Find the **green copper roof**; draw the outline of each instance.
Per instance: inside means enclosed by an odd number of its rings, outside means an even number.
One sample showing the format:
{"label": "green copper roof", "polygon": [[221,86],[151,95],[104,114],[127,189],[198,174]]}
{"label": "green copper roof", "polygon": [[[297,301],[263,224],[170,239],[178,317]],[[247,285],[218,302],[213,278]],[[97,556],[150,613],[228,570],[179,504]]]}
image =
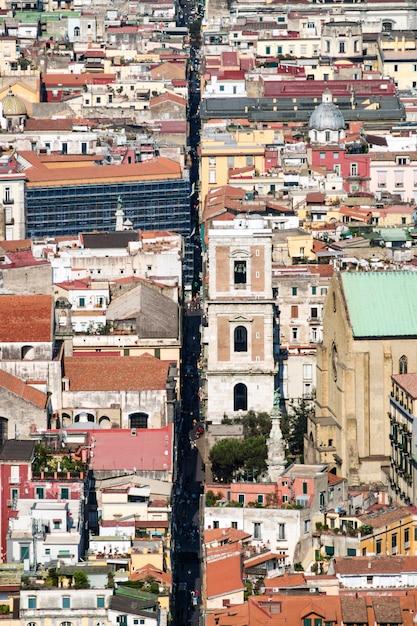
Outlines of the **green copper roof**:
{"label": "green copper roof", "polygon": [[395,228],[379,228],[377,234],[385,241],[410,241],[411,239],[408,233],[405,229]]}
{"label": "green copper roof", "polygon": [[351,273],[345,272],[341,276],[350,320],[354,337],[398,337],[417,336],[417,273],[411,272],[359,272]]}

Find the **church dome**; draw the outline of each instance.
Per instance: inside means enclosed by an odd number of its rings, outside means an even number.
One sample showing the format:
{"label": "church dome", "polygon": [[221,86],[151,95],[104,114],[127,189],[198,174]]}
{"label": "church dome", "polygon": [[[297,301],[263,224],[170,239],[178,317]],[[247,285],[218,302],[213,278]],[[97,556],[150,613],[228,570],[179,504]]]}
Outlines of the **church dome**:
{"label": "church dome", "polygon": [[8,93],[1,101],[3,109],[3,116],[23,115],[27,115],[26,107],[23,101],[19,97],[15,96],[10,89]]}
{"label": "church dome", "polygon": [[309,124],[309,128],[320,131],[328,130],[335,131],[343,130],[345,127],[345,121],[343,115],[337,106],[333,103],[331,94],[329,90],[327,90],[323,93],[322,102],[313,112],[310,117]]}

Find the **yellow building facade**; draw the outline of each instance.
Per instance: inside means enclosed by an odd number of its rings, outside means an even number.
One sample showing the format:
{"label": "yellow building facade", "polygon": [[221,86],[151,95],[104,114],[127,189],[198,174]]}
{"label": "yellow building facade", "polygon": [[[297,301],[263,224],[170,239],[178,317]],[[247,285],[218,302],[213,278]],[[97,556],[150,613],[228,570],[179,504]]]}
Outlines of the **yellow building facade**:
{"label": "yellow building facade", "polygon": [[390,421],[388,416],[392,374],[398,374],[403,356],[407,358],[409,371],[417,371],[417,353],[415,341],[417,322],[411,314],[417,283],[417,277],[411,272],[345,272],[334,274],[324,306],[323,319],[323,342],[317,348],[317,381],[316,412],[308,421],[305,443],[305,463],[334,463],[338,474],[347,478],[350,485],[368,484],[374,482],[386,484],[390,453]]}
{"label": "yellow building facade", "polygon": [[226,185],[229,181],[230,171],[242,168],[248,168],[253,171],[255,175],[264,171],[265,155],[265,146],[274,142],[274,130],[269,129],[263,130],[250,129],[252,130],[238,130],[233,133],[210,133],[208,129],[202,137],[201,144],[200,189],[203,201],[209,190]]}
{"label": "yellow building facade", "polygon": [[365,516],[361,516],[361,524],[369,524],[373,528],[372,533],[361,537],[360,542],[360,554],[365,555],[375,554],[376,555],[387,555],[391,556],[400,555],[408,555],[412,556],[416,555],[417,545],[417,518],[407,507],[393,507],[392,509],[380,514],[369,514]]}

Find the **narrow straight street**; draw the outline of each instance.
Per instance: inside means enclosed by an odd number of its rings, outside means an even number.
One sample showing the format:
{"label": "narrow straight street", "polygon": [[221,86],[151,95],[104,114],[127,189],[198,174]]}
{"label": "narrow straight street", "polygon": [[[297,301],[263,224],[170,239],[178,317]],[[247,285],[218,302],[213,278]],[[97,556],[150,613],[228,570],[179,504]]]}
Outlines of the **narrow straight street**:
{"label": "narrow straight street", "polygon": [[190,315],[188,310],[184,320],[182,407],[181,419],[177,425],[177,480],[174,487],[174,499],[172,512],[173,558],[173,589],[173,622],[176,626],[199,625],[201,592],[200,525],[200,501],[202,481],[204,477],[201,457],[194,443],[198,429],[201,428],[199,421],[199,377],[197,367],[200,345],[199,327],[200,323],[200,315]]}
{"label": "narrow straight street", "polygon": [[[201,282],[201,247],[199,231],[198,204],[198,178],[199,174],[198,149],[200,134],[200,122],[198,114],[200,101],[199,60],[199,50],[196,46],[198,38],[191,38],[190,57],[188,69],[189,98],[188,107],[188,119],[189,127],[188,146],[190,162],[190,184],[192,191],[190,199],[190,207],[192,230],[190,236],[193,240],[194,252],[194,273],[192,285],[192,299],[183,305],[183,345],[181,357],[181,411],[175,427],[175,438],[177,465],[176,472],[176,481],[173,488],[172,517],[172,566],[173,570],[172,623],[176,626],[197,626],[202,623],[201,614],[201,587],[202,581],[201,542],[200,531],[202,527],[201,516],[202,485],[204,478],[203,462],[195,442],[197,438],[204,435],[204,427],[200,421],[200,374],[198,368],[201,346],[200,326],[202,313],[199,297]],[[178,20],[180,25],[187,25],[193,22],[197,16],[193,0],[181,0],[178,9]]]}

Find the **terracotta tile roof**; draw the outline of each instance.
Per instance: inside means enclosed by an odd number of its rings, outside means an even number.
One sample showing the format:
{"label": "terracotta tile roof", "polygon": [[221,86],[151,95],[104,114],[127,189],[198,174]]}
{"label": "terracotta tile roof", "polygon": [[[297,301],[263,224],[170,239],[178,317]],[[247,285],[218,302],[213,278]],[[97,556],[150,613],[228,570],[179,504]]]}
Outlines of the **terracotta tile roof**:
{"label": "terracotta tile roof", "polygon": [[[34,257],[31,249],[26,250],[14,251],[7,253],[7,258],[9,261],[9,263],[2,264],[2,268],[8,269],[6,268],[25,267],[30,267],[38,265],[48,265],[50,262],[43,260],[38,260]],[[2,248],[1,242],[0,244],[0,248]]]}
{"label": "terracotta tile roof", "polygon": [[370,524],[374,529],[383,527],[396,522],[412,514],[413,507],[399,506],[397,507],[386,508],[372,507],[364,514],[357,517],[361,524]]}
{"label": "terracotta tile roof", "polygon": [[12,375],[5,371],[0,369],[0,388],[5,389],[14,395],[19,397],[25,401],[42,409],[45,408],[49,397],[44,393],[26,383],[18,377]]}
{"label": "terracotta tile roof", "polygon": [[295,573],[293,574],[287,574],[271,578],[265,578],[264,583],[265,587],[272,587],[282,589],[290,587],[302,587],[306,586],[306,579],[304,573]]}
{"label": "terracotta tile roof", "polygon": [[[61,169],[48,169],[44,167],[46,166],[29,168],[25,170],[28,181],[28,186],[32,186],[38,183],[56,185],[62,185],[63,181],[77,182],[87,184],[98,180],[111,182],[123,180],[158,180],[168,178],[181,178],[181,167],[179,163],[163,157],[159,157],[154,159],[140,163],[119,165],[96,165],[68,168],[64,171]],[[22,155],[26,157],[26,153],[21,152]]]}
{"label": "terracotta tile roof", "polygon": [[337,575],[347,576],[386,574],[399,574],[402,572],[417,572],[417,556],[373,556],[349,558],[338,557],[334,559],[334,573]]}
{"label": "terracotta tile roof", "polygon": [[[171,472],[173,464],[172,455],[173,425],[170,424],[160,429],[137,429],[135,436],[131,435],[131,429],[117,429],[101,430],[97,429],[93,431],[94,442],[94,457],[91,457],[90,463],[93,471],[104,470],[150,471],[162,471]],[[165,522],[161,521],[157,524],[159,528]],[[135,357],[125,357],[126,361]]]}
{"label": "terracotta tile roof", "polygon": [[339,215],[349,217],[356,221],[362,221],[366,223],[370,223],[372,219],[372,213],[369,209],[365,209],[361,207],[353,207],[341,206],[339,210]]}
{"label": "terracotta tile roof", "polygon": [[417,397],[417,373],[408,373],[406,374],[396,374],[391,377],[393,381],[397,384],[408,394],[415,400]]}
{"label": "terracotta tile roof", "polygon": [[239,63],[238,55],[236,51],[226,51],[221,53],[221,60],[222,64],[224,67],[231,66],[237,66]]}
{"label": "terracotta tile roof", "polygon": [[243,70],[226,70],[222,72],[219,72],[218,78],[219,82],[222,81],[229,80],[234,81],[241,80],[245,80],[246,74],[247,73]]}
{"label": "terracotta tile roof", "polygon": [[310,618],[313,624],[315,618],[321,618],[323,622],[330,621],[339,624],[341,623],[340,604],[339,597],[335,596],[315,595],[310,597],[301,595],[295,595],[287,596],[274,594],[267,597],[263,596],[251,596],[250,601],[263,609],[268,616],[268,620],[259,621],[258,624],[265,624],[273,622],[274,626],[290,624],[301,624],[305,618]]}
{"label": "terracotta tile roof", "polygon": [[322,594],[313,596],[272,594],[249,597],[247,602],[240,605],[214,611],[207,614],[206,625],[213,626],[284,626],[302,623],[304,619],[311,619],[312,624],[316,618],[321,618],[322,622],[331,622],[335,624],[402,624],[406,626],[413,626],[413,618],[416,611],[416,590],[408,590],[406,596],[404,591],[389,590],[389,596],[384,596],[387,592],[363,592],[356,593],[348,592],[349,595],[333,596]]}
{"label": "terracotta tile roof", "polygon": [[50,155],[40,155],[40,160],[46,167],[50,169],[52,164],[60,163],[87,162],[91,162],[95,163],[104,161],[104,157],[101,155],[97,155],[93,154],[89,155],[72,155],[52,154]]}
{"label": "terracotta tile roof", "polygon": [[92,58],[105,58],[106,56],[106,54],[104,50],[91,50],[87,49],[87,50],[83,52],[83,54],[85,57]]}
{"label": "terracotta tile roof", "polygon": [[138,26],[129,25],[125,25],[123,26],[110,26],[107,28],[107,32],[110,33],[137,33],[138,31]]}
{"label": "terracotta tile roof", "polygon": [[171,587],[172,583],[172,575],[169,573],[160,570],[151,564],[148,564],[138,569],[130,576],[130,580],[135,581],[141,580],[145,580],[150,576],[156,580],[156,581],[161,582],[170,587]]}
{"label": "terracotta tile roof", "polygon": [[102,73],[96,74],[92,73],[76,74],[63,74],[65,73],[55,74],[43,74],[41,79],[46,88],[59,87],[78,87],[82,88],[84,85],[93,84],[102,84],[115,82],[116,78],[115,74],[106,74]]}
{"label": "terracotta tile roof", "polygon": [[312,274],[319,274],[321,278],[322,277],[329,277],[329,278],[333,275],[334,271],[334,269],[333,265],[329,264],[318,264],[320,265],[312,266],[311,269]]}
{"label": "terracotta tile roof", "polygon": [[20,342],[28,343],[51,342],[53,334],[53,298],[49,295],[0,295],[0,342]]}
{"label": "terracotta tile roof", "polygon": [[342,618],[344,623],[355,624],[368,624],[368,615],[366,603],[366,599],[363,597],[359,597],[354,596],[352,597],[341,597],[340,599]]}
{"label": "terracotta tile roof", "polygon": [[262,555],[258,555],[254,557],[250,557],[244,560],[244,566],[245,570],[271,560],[285,560],[287,556],[286,554],[271,553],[267,553]]}
{"label": "terracotta tile roof", "polygon": [[185,134],[187,130],[187,120],[158,120],[158,127],[153,130],[154,133],[167,134]]}
{"label": "terracotta tile roof", "polygon": [[206,626],[250,626],[262,626],[262,625],[270,622],[269,616],[264,615],[262,610],[257,607],[252,608],[248,602],[228,608],[206,613]]}
{"label": "terracotta tile roof", "polygon": [[247,540],[252,536],[244,531],[229,527],[231,528],[225,528],[209,529],[204,531],[204,541],[205,545],[219,542],[223,543],[230,542],[230,543]]}
{"label": "terracotta tile roof", "polygon": [[72,119],[37,119],[29,118],[25,124],[25,131],[35,131],[41,130],[54,131],[72,131]]}
{"label": "terracotta tile roof", "polygon": [[69,380],[69,391],[130,391],[164,390],[166,383],[169,364],[146,353],[138,357],[102,357],[95,360],[90,357],[67,357],[64,361],[64,374]]}
{"label": "terracotta tile roof", "polygon": [[169,101],[170,102],[174,102],[183,106],[186,107],[187,103],[186,99],[176,94],[170,93],[164,93],[150,99],[150,107]]}
{"label": "terracotta tile roof", "polygon": [[326,196],[326,194],[317,192],[311,192],[313,193],[308,193],[306,196],[306,202],[309,203],[316,203],[320,204],[324,203]]}
{"label": "terracotta tile roof", "polygon": [[313,252],[317,253],[318,252],[323,251],[328,249],[328,245],[325,243],[319,240],[315,239],[313,239]]}
{"label": "terracotta tile roof", "polygon": [[375,617],[375,622],[379,624],[385,624],[392,623],[400,624],[402,621],[402,615],[400,601],[399,597],[379,597],[373,599],[372,603]]}
{"label": "terracotta tile roof", "polygon": [[207,591],[207,598],[212,598],[243,590],[241,558],[240,553],[236,553],[235,545],[230,547],[233,549],[227,552],[223,546],[223,550],[225,555],[224,558],[219,558],[213,561],[209,560],[209,554],[210,550],[207,550],[206,579]]}
{"label": "terracotta tile roof", "polygon": [[73,289],[91,289],[92,285],[90,278],[77,278],[73,280],[67,280],[62,283],[56,283],[56,286],[66,290]]}
{"label": "terracotta tile roof", "polygon": [[254,171],[255,167],[251,165],[247,166],[244,166],[236,168],[229,168],[229,177],[233,178],[236,177],[240,177],[243,175]]}
{"label": "terracotta tile roof", "polygon": [[[163,529],[168,529],[170,525],[168,520],[135,520],[135,528],[160,529],[165,528]],[[160,500],[152,500],[152,507],[159,506],[166,507],[166,501]]]}
{"label": "terracotta tile roof", "polygon": [[22,240],[0,240],[0,249],[6,253],[10,252],[14,252],[26,250],[31,250],[31,239],[24,239]]}

